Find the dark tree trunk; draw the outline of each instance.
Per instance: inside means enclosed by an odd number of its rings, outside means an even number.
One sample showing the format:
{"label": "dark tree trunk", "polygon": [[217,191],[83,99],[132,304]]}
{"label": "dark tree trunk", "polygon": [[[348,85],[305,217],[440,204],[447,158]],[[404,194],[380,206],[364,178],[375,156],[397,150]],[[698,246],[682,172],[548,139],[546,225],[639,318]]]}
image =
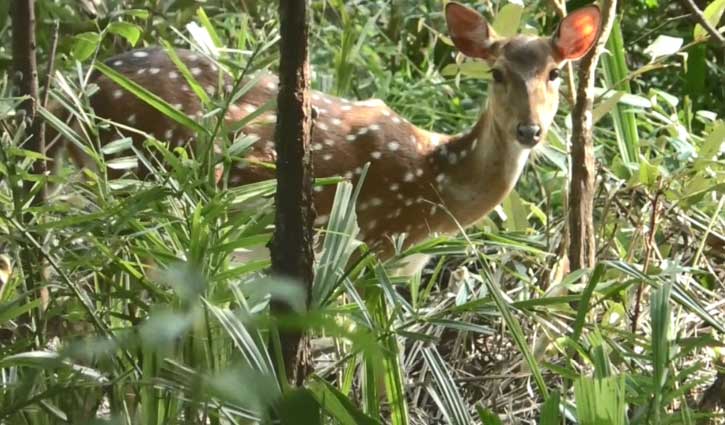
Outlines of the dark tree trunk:
{"label": "dark tree trunk", "polygon": [[[28,96],[29,98],[22,102],[20,107],[24,114],[24,118],[28,126],[28,149],[45,154],[45,144],[42,132],[42,119],[36,115],[39,96],[36,51],[34,0],[12,0],[11,15],[13,32],[12,47],[14,74],[14,81],[20,96]],[[38,160],[33,163],[33,174],[44,175],[47,167],[45,161]],[[35,203],[42,202],[45,194],[41,190],[41,196]]]}
{"label": "dark tree trunk", "polygon": [[601,53],[612,29],[616,8],[617,0],[605,0],[601,3],[603,24],[599,39],[595,46],[582,60],[579,66],[579,79],[576,100],[572,113],[572,129],[571,152],[572,174],[569,203],[569,215],[570,237],[569,257],[572,270],[594,267],[596,246],[593,218],[594,183],[596,173],[592,129],[593,90],[597,65]]}
{"label": "dark tree trunk", "polygon": [[[28,96],[20,105],[21,116],[26,125],[27,149],[45,154],[45,145],[43,131],[42,120],[37,113],[39,95],[36,50],[34,0],[12,0],[10,11],[13,33],[12,44],[13,66],[14,73],[13,78],[19,96]],[[38,265],[41,257],[40,253],[32,244],[28,243],[21,252],[21,258],[27,290],[31,292],[40,286],[40,296],[43,309],[48,305],[48,290],[42,286],[42,272]],[[33,219],[31,215],[22,210],[33,185],[32,181],[26,181],[21,193],[14,192],[16,218],[27,228]],[[46,175],[46,164],[44,160],[35,160],[33,164],[33,175]],[[42,203],[45,198],[45,184],[33,200],[33,204],[37,205]],[[26,320],[38,322],[39,316],[33,317],[30,312]],[[14,158],[5,158],[10,161],[9,167],[15,167]],[[36,233],[35,238],[41,240]]]}
{"label": "dark tree trunk", "polygon": [[[271,245],[272,270],[275,274],[290,278],[299,285],[305,296],[304,304],[306,309],[309,304],[313,274],[312,225],[313,220],[312,199],[312,176],[309,146],[311,123],[311,108],[308,94],[309,82],[308,47],[308,12],[307,0],[280,0],[279,8],[280,20],[280,79],[278,99],[278,111],[275,136],[277,152],[277,180],[275,232]],[[300,342],[302,336],[300,332],[282,330],[280,335],[285,368],[291,383],[300,383],[305,374],[302,368],[304,357]],[[290,306],[281,300],[273,303],[273,313],[283,315],[290,313]]]}

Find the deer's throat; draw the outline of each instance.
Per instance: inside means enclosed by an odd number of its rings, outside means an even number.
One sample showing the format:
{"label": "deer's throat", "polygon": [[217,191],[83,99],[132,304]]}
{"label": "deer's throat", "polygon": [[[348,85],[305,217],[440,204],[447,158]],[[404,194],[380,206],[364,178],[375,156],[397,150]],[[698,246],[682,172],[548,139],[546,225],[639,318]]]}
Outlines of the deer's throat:
{"label": "deer's throat", "polygon": [[442,197],[450,210],[462,224],[466,225],[477,221],[502,202],[516,184],[530,153],[530,149],[523,146],[494,125],[489,113],[485,111],[479,121],[469,133],[453,138],[441,149],[440,157],[443,171],[439,188]]}

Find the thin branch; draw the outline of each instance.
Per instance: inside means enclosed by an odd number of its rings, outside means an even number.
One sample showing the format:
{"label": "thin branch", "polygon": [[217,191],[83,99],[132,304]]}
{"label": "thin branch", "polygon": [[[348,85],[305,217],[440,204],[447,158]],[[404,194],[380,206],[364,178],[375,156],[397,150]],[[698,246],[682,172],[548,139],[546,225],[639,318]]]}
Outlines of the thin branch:
{"label": "thin branch", "polygon": [[712,26],[706,19],[702,11],[696,5],[693,0],[682,0],[683,5],[692,13],[697,21],[708,33],[711,37],[718,41],[721,46],[725,46],[725,38],[719,33],[717,29]]}

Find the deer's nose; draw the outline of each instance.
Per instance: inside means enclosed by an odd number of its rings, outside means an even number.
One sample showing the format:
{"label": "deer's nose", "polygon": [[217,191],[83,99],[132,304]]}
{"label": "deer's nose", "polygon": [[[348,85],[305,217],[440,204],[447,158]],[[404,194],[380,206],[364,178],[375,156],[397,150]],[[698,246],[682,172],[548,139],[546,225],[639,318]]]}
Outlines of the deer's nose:
{"label": "deer's nose", "polygon": [[540,141],[541,133],[541,127],[536,124],[519,124],[517,127],[517,138],[519,142],[523,144],[528,146],[532,146],[536,144]]}

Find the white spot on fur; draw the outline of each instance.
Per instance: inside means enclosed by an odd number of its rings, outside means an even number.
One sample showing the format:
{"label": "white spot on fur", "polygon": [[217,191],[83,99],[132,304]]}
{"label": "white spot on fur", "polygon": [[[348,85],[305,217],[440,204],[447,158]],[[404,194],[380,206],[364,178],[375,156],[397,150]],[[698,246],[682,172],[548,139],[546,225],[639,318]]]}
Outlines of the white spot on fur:
{"label": "white spot on fur", "polygon": [[399,190],[400,186],[398,183],[394,183],[390,185],[390,190],[394,192],[397,192]]}
{"label": "white spot on fur", "polygon": [[393,116],[392,118],[392,122],[396,124],[402,123],[401,122],[401,121],[399,117],[397,116]]}
{"label": "white spot on fur", "polygon": [[394,141],[393,141],[388,144],[388,146],[389,150],[393,151],[397,151],[399,149],[400,145],[398,142]]}
{"label": "white spot on fur", "polygon": [[381,153],[377,151],[373,151],[372,153],[371,151],[371,157],[375,159],[380,159],[381,155]]}
{"label": "white spot on fur", "polygon": [[326,139],[323,143],[328,146],[333,146],[334,144],[334,140],[330,139]]}
{"label": "white spot on fur", "polygon": [[341,126],[343,121],[338,118],[333,118],[332,120],[331,118],[331,123],[336,126]]}
{"label": "white spot on fur", "polygon": [[135,124],[136,122],[136,113],[129,115],[127,121],[130,124]]}
{"label": "white spot on fur", "polygon": [[146,71],[146,69],[145,68],[141,68],[137,70],[137,74],[140,75],[144,74]]}
{"label": "white spot on fur", "polygon": [[370,202],[372,206],[379,206],[383,204],[382,200],[379,198],[372,198]]}
{"label": "white spot on fur", "polygon": [[312,150],[317,151],[322,150],[323,148],[322,144],[318,143],[316,143],[312,145]]}
{"label": "white spot on fur", "polygon": [[131,54],[135,57],[139,58],[143,58],[148,57],[148,52],[144,51],[136,51]]}
{"label": "white spot on fur", "polygon": [[333,155],[331,154],[326,154],[322,156],[323,160],[328,161],[332,159],[333,157]]}
{"label": "white spot on fur", "polygon": [[315,225],[319,226],[323,225],[328,221],[329,217],[328,215],[320,215],[315,218],[314,223]]}
{"label": "white spot on fur", "polygon": [[119,67],[123,65],[123,61],[121,60],[117,60],[113,62],[113,66]]}
{"label": "white spot on fur", "polygon": [[417,177],[421,177],[424,173],[423,169],[419,168],[417,168],[415,173]]}
{"label": "white spot on fur", "polygon": [[169,78],[172,79],[177,79],[178,77],[178,73],[175,71],[170,71],[168,75]]}
{"label": "white spot on fur", "polygon": [[404,177],[403,180],[406,182],[412,182],[415,178],[414,174],[411,172],[407,172]]}
{"label": "white spot on fur", "polygon": [[120,89],[118,89],[113,91],[112,96],[114,99],[118,99],[122,97],[123,93],[124,92]]}
{"label": "white spot on fur", "polygon": [[201,68],[197,67],[193,67],[190,71],[191,71],[192,75],[196,76],[200,75],[202,71]]}
{"label": "white spot on fur", "polygon": [[434,146],[438,146],[440,142],[440,136],[437,134],[431,134],[430,139],[430,143]]}
{"label": "white spot on fur", "polygon": [[149,69],[149,73],[154,75],[159,73],[160,72],[160,68],[159,68],[154,67]]}

